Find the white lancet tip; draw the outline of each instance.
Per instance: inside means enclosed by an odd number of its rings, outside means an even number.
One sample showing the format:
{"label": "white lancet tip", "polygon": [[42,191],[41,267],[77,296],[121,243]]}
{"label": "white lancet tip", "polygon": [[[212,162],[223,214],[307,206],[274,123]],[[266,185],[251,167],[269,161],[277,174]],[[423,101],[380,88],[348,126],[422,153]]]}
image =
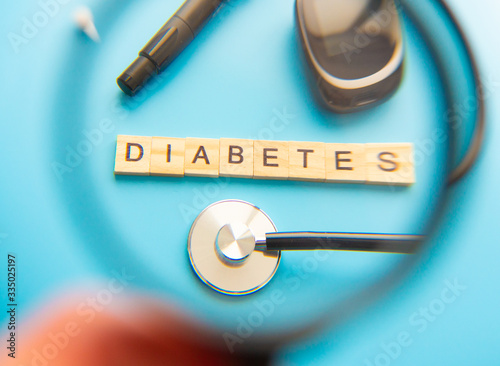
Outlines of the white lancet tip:
{"label": "white lancet tip", "polygon": [[75,10],[74,15],[74,20],[79,29],[85,33],[89,38],[96,42],[100,41],[99,35],[94,23],[92,11],[88,7],[82,6]]}

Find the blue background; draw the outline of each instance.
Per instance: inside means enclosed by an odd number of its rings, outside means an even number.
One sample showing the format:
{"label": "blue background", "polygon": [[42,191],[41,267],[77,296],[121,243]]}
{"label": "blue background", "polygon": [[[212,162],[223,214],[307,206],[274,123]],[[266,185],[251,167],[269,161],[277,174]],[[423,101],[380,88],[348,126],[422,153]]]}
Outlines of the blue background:
{"label": "blue background", "polygon": [[[137,276],[133,288],[181,306],[201,320],[233,332],[239,320],[256,310],[255,302],[268,300],[274,290],[282,290],[287,301],[254,333],[269,334],[297,329],[324,314],[338,312],[342,302],[367,288],[406,260],[398,256],[351,253],[333,253],[319,263],[311,253],[284,253],[277,275],[264,290],[241,299],[214,294],[194,277],[186,256],[186,239],[192,219],[208,204],[226,198],[239,198],[256,204],[267,212],[280,230],[321,230],[419,233],[444,181],[445,143],[435,143],[417,166],[417,184],[410,188],[396,188],[227,179],[114,177],[112,173],[116,135],[219,137],[336,142],[415,142],[418,151],[425,151],[425,143],[443,124],[447,108],[438,74],[427,49],[411,23],[405,17],[405,32],[408,42],[406,76],[397,94],[381,107],[353,115],[339,116],[320,110],[309,93],[294,32],[293,1],[240,0],[227,5],[151,89],[133,99],[123,97],[114,80],[133,59],[142,46],[181,2],[146,1],[70,2],[60,7],[17,52],[8,39],[10,33],[21,34],[24,17],[31,19],[41,9],[37,1],[5,5],[8,16],[0,26],[4,36],[0,64],[3,70],[1,153],[3,157],[0,202],[0,236],[2,251],[15,253],[19,259],[19,300],[23,317],[34,315],[39,307],[59,297],[108,279],[112,271],[124,268]],[[498,31],[493,14],[500,9],[493,0],[485,1],[481,7],[464,1],[452,0],[451,4],[472,41],[487,89],[488,129],[484,152],[473,173],[453,188],[453,205],[449,207],[433,245],[394,289],[380,294],[379,300],[309,338],[285,347],[276,357],[275,364],[360,365],[374,363],[401,332],[408,332],[413,342],[389,362],[394,365],[496,363],[500,358],[496,349],[500,292],[498,278],[496,228],[499,194],[495,187],[499,173],[495,166],[499,134],[497,126],[500,77],[497,67],[499,52],[490,35]],[[422,332],[408,320],[415,312],[440,298],[446,282],[456,280],[467,288]],[[91,6],[102,41],[96,44],[75,29],[71,16],[79,3]],[[62,175],[54,171],[55,163],[68,164],[66,159],[98,129],[102,120],[109,120],[113,129],[90,143],[91,150]],[[457,99],[469,84],[459,65],[450,64],[450,73],[457,76]],[[296,290],[289,282],[307,263],[318,264]],[[291,115],[278,129],[272,120],[285,113]]]}

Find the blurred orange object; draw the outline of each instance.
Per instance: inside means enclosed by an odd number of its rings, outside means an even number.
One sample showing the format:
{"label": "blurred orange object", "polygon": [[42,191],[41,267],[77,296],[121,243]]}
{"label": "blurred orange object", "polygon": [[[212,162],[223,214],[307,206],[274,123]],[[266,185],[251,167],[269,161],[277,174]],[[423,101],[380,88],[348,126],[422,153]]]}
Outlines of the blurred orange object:
{"label": "blurred orange object", "polygon": [[[226,366],[230,365],[255,364],[256,360],[230,353],[224,345],[220,334],[201,325],[179,311],[158,301],[135,298],[113,302],[112,306],[94,308],[96,311],[83,310],[82,306],[72,301],[66,301],[61,310],[47,309],[40,312],[37,317],[30,322],[31,334],[22,333],[24,338],[19,343],[18,352],[15,359],[10,359],[11,365],[22,366],[115,366],[206,365]],[[267,363],[260,359],[259,364]],[[28,328],[26,323],[20,327]]]}

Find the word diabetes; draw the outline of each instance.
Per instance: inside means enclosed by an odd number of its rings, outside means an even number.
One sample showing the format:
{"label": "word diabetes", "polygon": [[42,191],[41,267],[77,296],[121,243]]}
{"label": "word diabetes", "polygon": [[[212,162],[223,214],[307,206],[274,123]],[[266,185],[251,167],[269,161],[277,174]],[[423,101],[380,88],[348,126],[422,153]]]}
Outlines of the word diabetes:
{"label": "word diabetes", "polygon": [[415,182],[415,175],[413,159],[413,145],[409,143],[369,143],[365,144],[253,140],[224,138],[218,139],[198,138],[150,137],[118,135],[117,140],[114,174],[126,175],[183,176],[217,177],[222,176],[257,179],[300,180],[323,182],[410,185]]}

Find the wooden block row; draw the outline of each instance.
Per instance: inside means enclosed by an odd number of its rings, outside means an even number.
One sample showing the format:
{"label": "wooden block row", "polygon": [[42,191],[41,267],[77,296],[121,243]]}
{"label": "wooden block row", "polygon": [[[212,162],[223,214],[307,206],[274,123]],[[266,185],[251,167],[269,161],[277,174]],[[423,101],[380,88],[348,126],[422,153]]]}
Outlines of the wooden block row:
{"label": "wooden block row", "polygon": [[213,177],[222,176],[259,179],[302,180],[310,181],[401,185],[409,185],[415,182],[413,158],[413,147],[411,143],[347,144],[312,142],[271,141],[236,139],[177,138],[130,136],[119,135],[117,139],[115,166],[115,174],[135,175],[182,176],[194,176]]}

